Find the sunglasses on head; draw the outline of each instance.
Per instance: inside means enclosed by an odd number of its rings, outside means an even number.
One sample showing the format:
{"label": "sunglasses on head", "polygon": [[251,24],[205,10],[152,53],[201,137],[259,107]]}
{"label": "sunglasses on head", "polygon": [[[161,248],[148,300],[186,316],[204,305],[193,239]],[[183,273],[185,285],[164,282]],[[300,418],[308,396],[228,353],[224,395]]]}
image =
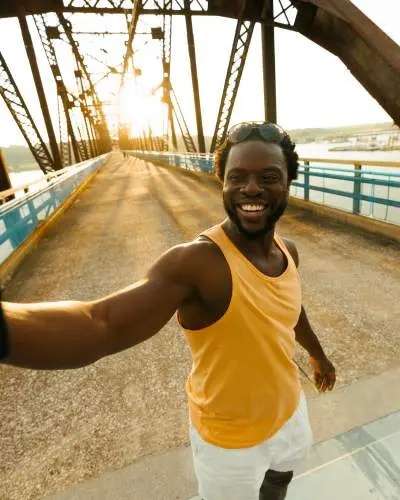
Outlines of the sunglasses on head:
{"label": "sunglasses on head", "polygon": [[251,136],[255,130],[258,133],[260,137],[267,142],[280,143],[283,139],[288,137],[288,134],[279,126],[270,122],[242,122],[232,127],[227,134],[227,139],[230,143],[235,144],[242,142]]}

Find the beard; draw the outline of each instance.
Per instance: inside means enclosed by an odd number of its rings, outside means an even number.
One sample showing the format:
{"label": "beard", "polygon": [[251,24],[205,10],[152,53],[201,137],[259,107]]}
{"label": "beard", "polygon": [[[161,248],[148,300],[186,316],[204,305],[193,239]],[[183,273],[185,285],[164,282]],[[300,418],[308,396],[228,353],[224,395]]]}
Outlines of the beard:
{"label": "beard", "polygon": [[280,219],[284,212],[287,206],[288,202],[287,198],[284,198],[274,209],[269,215],[266,219],[263,227],[259,229],[254,231],[250,231],[243,227],[243,226],[238,215],[237,210],[233,208],[228,205],[225,199],[223,199],[224,208],[229,218],[235,225],[241,234],[245,236],[248,240],[255,240],[264,236],[274,229],[276,223]]}

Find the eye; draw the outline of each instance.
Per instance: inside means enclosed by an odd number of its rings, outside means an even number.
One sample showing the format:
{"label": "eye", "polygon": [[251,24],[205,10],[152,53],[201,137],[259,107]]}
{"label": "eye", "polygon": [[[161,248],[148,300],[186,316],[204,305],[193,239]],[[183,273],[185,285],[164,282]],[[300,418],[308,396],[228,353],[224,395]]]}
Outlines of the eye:
{"label": "eye", "polygon": [[229,174],[228,179],[232,182],[241,182],[243,179],[243,175],[242,175],[238,173],[231,173],[233,174]]}
{"label": "eye", "polygon": [[270,183],[274,183],[279,182],[281,178],[279,174],[277,173],[273,173],[269,172],[271,173],[264,173],[261,178],[262,182]]}

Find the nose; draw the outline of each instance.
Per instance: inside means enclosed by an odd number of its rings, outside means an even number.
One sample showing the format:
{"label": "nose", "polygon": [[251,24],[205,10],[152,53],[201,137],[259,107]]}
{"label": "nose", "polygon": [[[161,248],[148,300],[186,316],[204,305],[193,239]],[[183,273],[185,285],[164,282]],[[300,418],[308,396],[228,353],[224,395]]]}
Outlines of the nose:
{"label": "nose", "polygon": [[263,190],[263,189],[259,184],[255,176],[250,175],[247,181],[244,185],[242,189],[242,193],[243,192],[250,195],[256,195],[260,194]]}

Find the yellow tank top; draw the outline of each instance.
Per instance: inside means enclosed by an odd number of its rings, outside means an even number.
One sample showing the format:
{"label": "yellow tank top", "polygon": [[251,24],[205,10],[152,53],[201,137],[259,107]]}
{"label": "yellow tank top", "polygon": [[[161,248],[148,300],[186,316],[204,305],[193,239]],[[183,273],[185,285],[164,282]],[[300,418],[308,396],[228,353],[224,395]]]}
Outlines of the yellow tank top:
{"label": "yellow tank top", "polygon": [[275,234],[275,242],[287,258],[288,266],[279,277],[269,277],[260,272],[239,250],[227,236],[221,226],[216,226],[202,233],[220,247],[229,266],[232,278],[232,294],[229,306],[224,315],[212,325],[199,330],[184,329],[192,352],[193,366],[186,385],[191,421],[204,440],[223,448],[243,448],[257,445],[275,434],[293,414],[297,406],[300,393],[300,381],[297,367],[294,362],[295,340],[294,328],[297,323],[301,309],[301,290],[299,276],[295,263],[281,239]]}

